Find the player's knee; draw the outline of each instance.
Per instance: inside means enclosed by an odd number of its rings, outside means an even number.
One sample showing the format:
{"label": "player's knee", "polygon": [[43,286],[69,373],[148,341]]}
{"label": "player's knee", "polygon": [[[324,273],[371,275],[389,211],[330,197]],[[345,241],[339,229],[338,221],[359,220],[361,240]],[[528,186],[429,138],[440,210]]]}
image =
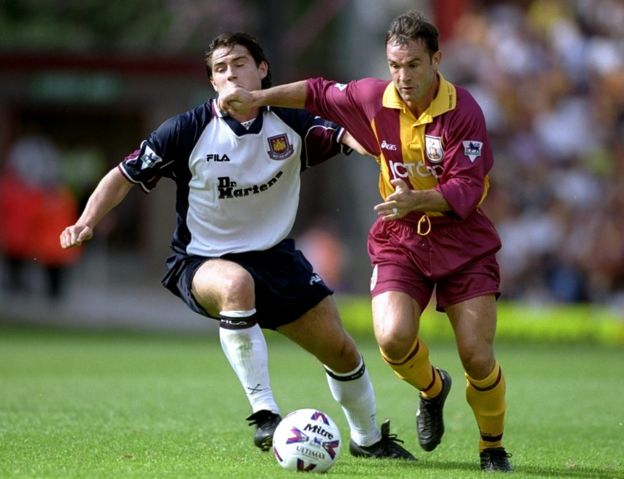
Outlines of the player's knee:
{"label": "player's knee", "polygon": [[193,282],[193,294],[200,303],[214,304],[217,309],[231,309],[238,310],[255,308],[255,290],[253,278],[246,270],[240,268],[222,272],[217,276],[200,270],[195,276]]}
{"label": "player's knee", "polygon": [[253,278],[246,270],[240,270],[225,275],[219,280],[220,286],[220,293],[224,303],[233,303],[237,302],[250,303],[249,306],[253,307],[255,295],[254,288],[255,290]]}
{"label": "player's knee", "polygon": [[382,355],[390,360],[398,360],[399,358],[403,358],[407,355],[414,343],[415,338],[407,335],[396,334],[392,331],[384,331],[384,332],[376,334],[378,345],[382,353]]}
{"label": "player's knee", "polygon": [[491,371],[495,361],[490,348],[484,347],[482,348],[476,347],[465,348],[460,351],[460,355],[463,366],[468,375],[476,379],[479,379],[487,376]]}

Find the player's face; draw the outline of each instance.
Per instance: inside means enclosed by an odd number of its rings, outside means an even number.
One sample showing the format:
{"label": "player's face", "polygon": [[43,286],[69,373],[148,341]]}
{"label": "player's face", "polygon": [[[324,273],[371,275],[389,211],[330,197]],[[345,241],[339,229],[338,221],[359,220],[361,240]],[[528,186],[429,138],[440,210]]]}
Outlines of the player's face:
{"label": "player's face", "polygon": [[400,96],[413,111],[421,113],[429,104],[435,96],[438,84],[437,72],[441,54],[438,50],[431,58],[423,40],[411,40],[406,44],[402,45],[391,41],[386,45],[386,52],[390,73],[394,84]]}
{"label": "player's face", "polygon": [[213,52],[212,59],[212,84],[215,90],[219,92],[227,86],[235,85],[250,90],[257,90],[261,88],[262,79],[267,75],[268,67],[267,62],[262,62],[257,66],[253,58],[245,47],[236,44],[234,47],[222,47],[218,48]]}

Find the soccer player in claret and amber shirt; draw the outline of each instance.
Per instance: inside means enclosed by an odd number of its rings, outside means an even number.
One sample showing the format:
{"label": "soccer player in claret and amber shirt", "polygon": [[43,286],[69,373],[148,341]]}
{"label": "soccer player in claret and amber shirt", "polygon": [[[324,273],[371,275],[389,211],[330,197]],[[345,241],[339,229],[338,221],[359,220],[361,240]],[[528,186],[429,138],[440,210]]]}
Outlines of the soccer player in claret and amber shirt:
{"label": "soccer player in claret and amber shirt", "polygon": [[400,378],[419,390],[420,403],[416,420],[420,446],[430,452],[440,443],[444,431],[443,407],[451,387],[451,377],[446,371],[432,366],[427,345],[419,335],[420,317],[435,290],[437,309],[446,313],[454,331],[459,354],[467,381],[466,398],[474,413],[479,430],[480,465],[483,470],[508,472],[512,470],[503,442],[505,403],[505,379],[493,349],[496,326],[496,300],[500,293],[500,274],[495,254],[500,248],[500,239],[493,225],[480,208],[488,193],[488,173],[494,162],[481,109],[468,91],[447,81],[439,71],[442,54],[438,48],[438,29],[416,12],[409,12],[394,19],[386,36],[386,55],[392,81],[368,78],[342,84],[319,77],[256,92],[233,87],[219,98],[224,110],[241,111],[262,105],[302,107],[345,126],[380,166],[379,189],[383,201],[374,207],[379,216],[369,231],[368,248],[372,266],[371,291],[375,335],[383,358]]}

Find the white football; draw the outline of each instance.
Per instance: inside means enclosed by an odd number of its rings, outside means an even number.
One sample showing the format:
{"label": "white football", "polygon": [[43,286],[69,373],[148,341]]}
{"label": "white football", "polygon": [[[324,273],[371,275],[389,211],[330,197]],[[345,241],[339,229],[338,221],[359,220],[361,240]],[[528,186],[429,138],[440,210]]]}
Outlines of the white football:
{"label": "white football", "polygon": [[278,463],[285,469],[310,472],[324,472],[330,469],[336,461],[339,455],[341,447],[341,441],[340,432],[334,421],[326,414],[316,409],[307,408],[295,410],[283,418],[276,429],[273,438],[273,452]]}

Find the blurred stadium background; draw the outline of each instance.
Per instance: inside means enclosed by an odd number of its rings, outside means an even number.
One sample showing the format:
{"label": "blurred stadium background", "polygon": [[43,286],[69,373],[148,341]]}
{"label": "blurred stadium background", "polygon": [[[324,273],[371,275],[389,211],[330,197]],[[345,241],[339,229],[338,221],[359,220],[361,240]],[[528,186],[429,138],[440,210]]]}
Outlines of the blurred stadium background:
{"label": "blurred stadium background", "polygon": [[[624,2],[617,0],[527,0],[505,1],[449,0],[315,0],[136,0],[132,2],[105,2],[101,0],[5,0],[0,3],[0,167],[5,173],[11,165],[21,165],[32,181],[25,188],[68,192],[79,210],[99,178],[167,117],[190,108],[213,94],[203,67],[203,53],[211,38],[226,30],[243,30],[258,36],[271,60],[275,84],[320,75],[344,81],[365,76],[388,77],[383,52],[384,33],[392,17],[412,7],[421,10],[439,26],[442,39],[442,70],[447,78],[470,89],[484,110],[496,156],[491,192],[485,207],[499,228],[504,246],[500,254],[505,299],[533,305],[590,303],[605,306],[624,320],[624,23]],[[165,181],[149,197],[137,190],[100,225],[93,240],[75,257],[55,258],[54,254],[4,248],[1,267],[0,320],[157,329],[204,329],[212,327],[187,310],[183,304],[159,286],[174,220],[172,185]],[[305,173],[300,215],[293,233],[328,283],[342,294],[367,294],[370,268],[365,248],[366,232],[374,217],[371,207],[378,202],[376,164],[353,154]],[[5,245],[15,210],[5,201],[0,212],[0,243]],[[4,189],[15,187],[14,177],[3,176]],[[44,230],[26,235],[43,244]]]}

